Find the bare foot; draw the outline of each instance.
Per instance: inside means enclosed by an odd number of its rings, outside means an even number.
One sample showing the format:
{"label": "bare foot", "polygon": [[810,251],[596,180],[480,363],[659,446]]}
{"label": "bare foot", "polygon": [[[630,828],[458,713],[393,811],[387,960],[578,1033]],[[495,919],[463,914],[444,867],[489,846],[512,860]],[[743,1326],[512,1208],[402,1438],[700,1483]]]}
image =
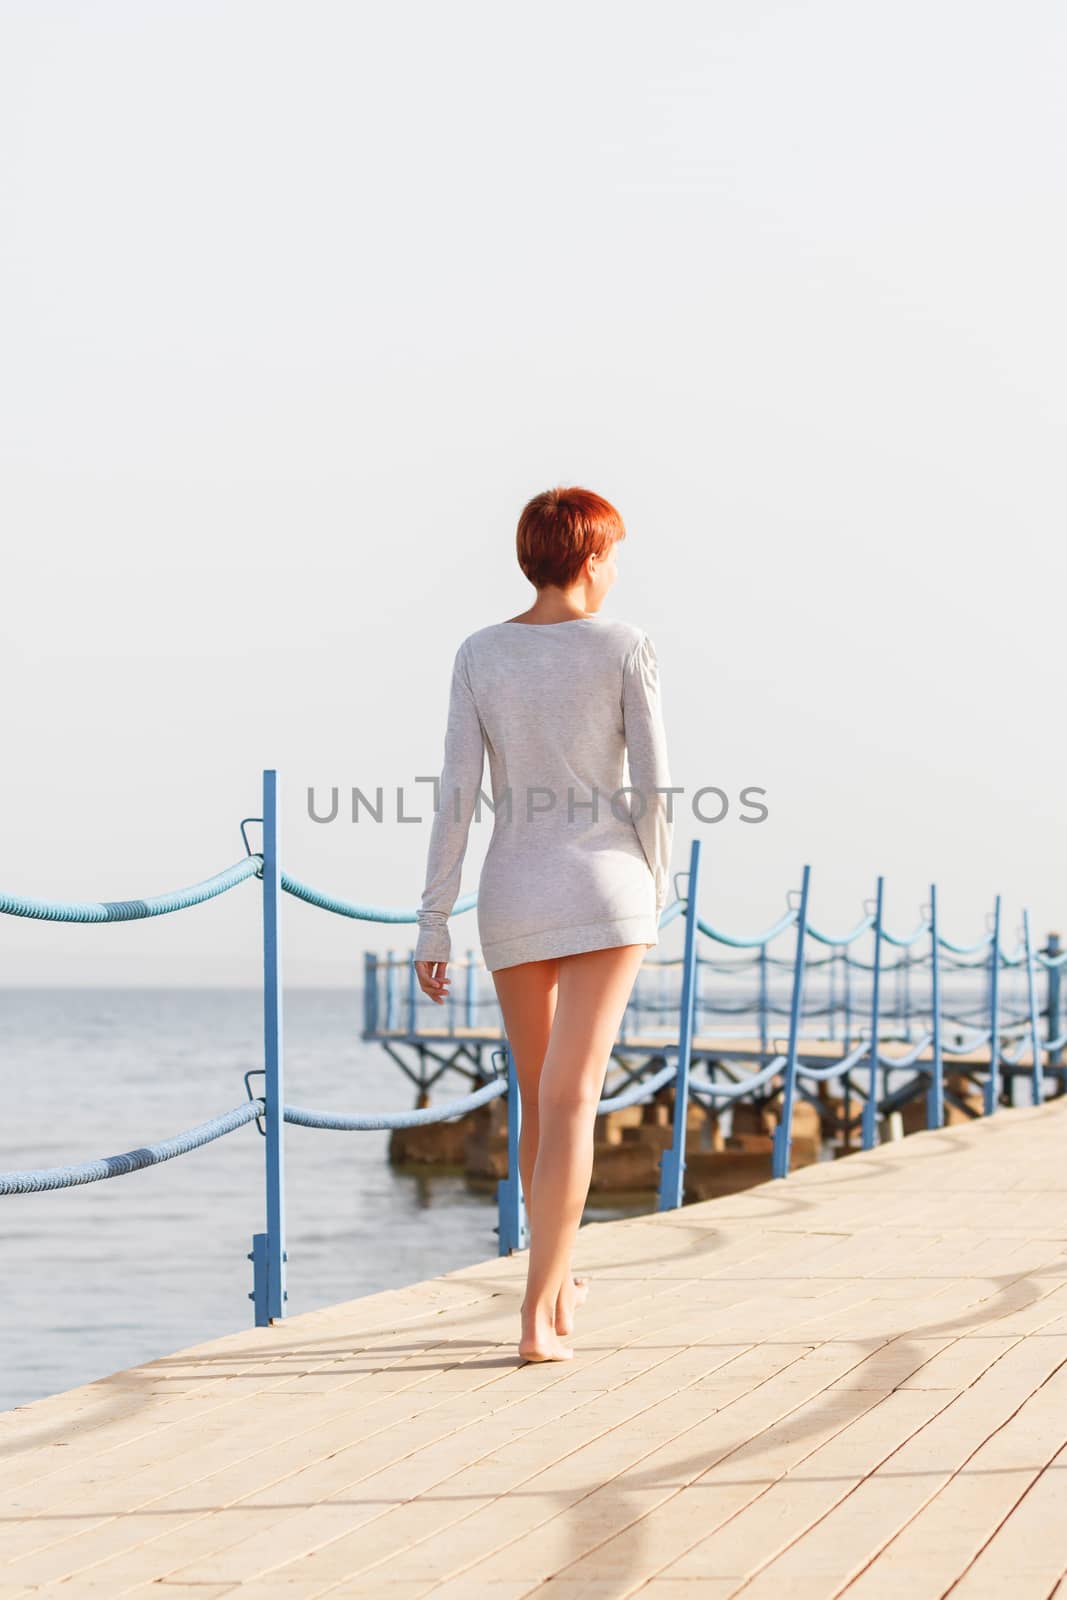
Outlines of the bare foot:
{"label": "bare foot", "polygon": [[552,1309],[547,1307],[533,1308],[532,1312],[527,1313],[525,1300],[521,1311],[522,1329],[518,1350],[522,1360],[531,1362],[569,1360],[575,1355],[573,1349],[562,1342],[551,1321]]}
{"label": "bare foot", "polygon": [[555,1329],[558,1334],[566,1336],[572,1333],[574,1322],[574,1312],[577,1306],[581,1305],[587,1297],[589,1285],[589,1279],[573,1277],[562,1287],[557,1301],[555,1319]]}
{"label": "bare foot", "polygon": [[574,1355],[573,1348],[563,1344],[555,1333],[521,1340],[518,1347],[520,1357],[526,1362],[563,1361],[572,1359]]}

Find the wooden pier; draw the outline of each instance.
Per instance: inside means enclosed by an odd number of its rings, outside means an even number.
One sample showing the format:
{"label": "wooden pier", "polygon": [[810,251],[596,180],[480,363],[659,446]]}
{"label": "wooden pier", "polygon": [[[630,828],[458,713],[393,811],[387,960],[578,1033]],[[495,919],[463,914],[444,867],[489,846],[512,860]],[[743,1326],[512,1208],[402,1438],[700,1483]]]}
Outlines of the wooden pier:
{"label": "wooden pier", "polygon": [[520,1365],[515,1351],[526,1254],[493,1259],[420,1284],[224,1337],[1,1415],[0,1600],[32,1594],[210,1600],[228,1594],[380,1600],[515,1600],[534,1594],[577,1600],[794,1599],[1067,1600],[1067,1104],[1063,1099],[896,1141],[716,1200],[581,1230],[576,1264],[593,1278],[567,1363]]}

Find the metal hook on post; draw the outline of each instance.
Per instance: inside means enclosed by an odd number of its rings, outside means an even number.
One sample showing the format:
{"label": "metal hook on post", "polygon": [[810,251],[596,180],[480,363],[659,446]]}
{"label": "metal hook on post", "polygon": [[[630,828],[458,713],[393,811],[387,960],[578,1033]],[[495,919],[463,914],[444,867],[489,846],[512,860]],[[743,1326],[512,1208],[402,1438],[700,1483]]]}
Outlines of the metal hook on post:
{"label": "metal hook on post", "polygon": [[263,817],[246,817],[240,821],[240,829],[243,843],[248,856],[262,856],[262,852],[257,852],[253,851],[249,843],[246,828],[249,823],[258,823],[262,825]]}
{"label": "metal hook on post", "polygon": [[260,1103],[263,1107],[263,1111],[256,1116],[257,1129],[262,1136],[266,1137],[266,1127],[263,1118],[266,1113],[266,1101],[263,1095],[253,1095],[249,1079],[255,1075],[265,1076],[265,1068],[247,1069],[243,1075],[243,1079],[249,1100]]}

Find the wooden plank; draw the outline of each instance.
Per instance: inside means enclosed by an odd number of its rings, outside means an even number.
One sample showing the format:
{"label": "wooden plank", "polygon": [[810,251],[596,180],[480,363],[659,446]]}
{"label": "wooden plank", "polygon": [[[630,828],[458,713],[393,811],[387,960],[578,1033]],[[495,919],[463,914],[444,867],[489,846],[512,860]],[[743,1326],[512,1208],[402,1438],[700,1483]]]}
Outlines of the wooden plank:
{"label": "wooden plank", "polygon": [[[1067,1501],[1067,1446],[1063,1447],[1030,1485],[952,1589],[953,1600],[998,1600],[1009,1594],[1012,1600],[1046,1600],[1055,1586],[1058,1595],[1067,1585],[1063,1582],[1067,1566],[1067,1520],[1064,1516],[1064,1506]],[[1062,1435],[1065,1429],[1063,1407],[1054,1421]],[[1025,1450],[1025,1459],[1032,1459],[1034,1445]]]}

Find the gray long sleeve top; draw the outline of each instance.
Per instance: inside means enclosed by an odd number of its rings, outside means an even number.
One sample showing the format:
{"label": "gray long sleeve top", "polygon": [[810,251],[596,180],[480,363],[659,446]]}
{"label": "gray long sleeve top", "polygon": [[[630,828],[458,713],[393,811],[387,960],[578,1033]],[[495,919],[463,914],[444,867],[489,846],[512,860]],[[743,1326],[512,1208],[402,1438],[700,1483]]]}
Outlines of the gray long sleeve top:
{"label": "gray long sleeve top", "polygon": [[[658,917],[667,900],[672,839],[669,763],[661,707],[658,659],[650,636],[636,625],[595,615],[554,624],[499,623],[480,629],[462,641],[453,662],[439,797],[432,824],[414,960],[448,961],[452,950],[447,920],[458,895],[471,821],[484,804],[494,814],[493,833],[480,877],[477,915],[483,955],[490,971],[525,961],[615,945],[658,942]],[[486,753],[490,764],[491,798],[480,789]]]}

